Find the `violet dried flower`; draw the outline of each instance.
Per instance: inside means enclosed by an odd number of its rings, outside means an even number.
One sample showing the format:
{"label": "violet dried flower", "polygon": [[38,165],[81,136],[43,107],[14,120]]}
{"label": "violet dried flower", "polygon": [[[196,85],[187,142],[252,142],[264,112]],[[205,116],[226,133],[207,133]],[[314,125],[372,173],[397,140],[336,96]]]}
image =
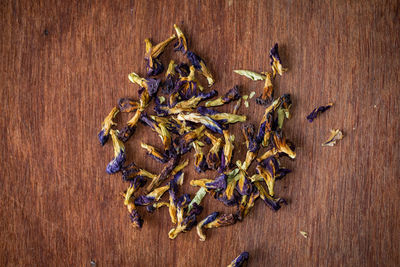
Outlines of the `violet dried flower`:
{"label": "violet dried flower", "polygon": [[227,267],[242,267],[247,262],[249,257],[249,253],[247,252],[242,252],[239,256],[234,259]]}
{"label": "violet dried flower", "polygon": [[282,73],[287,71],[287,68],[283,68],[280,57],[278,51],[278,44],[276,43],[272,49],[270,51],[270,62],[273,72],[273,77],[275,77],[277,72],[281,77],[282,75],[284,74]]}
{"label": "violet dried flower", "polygon": [[109,174],[113,174],[121,170],[122,167],[125,162],[126,159],[125,150],[124,144],[118,139],[116,130],[110,130],[110,134],[112,138],[114,151],[114,159],[107,165],[106,172]]}
{"label": "violet dried flower", "polygon": [[211,100],[205,103],[205,107],[221,106],[221,105],[230,103],[231,102],[237,100],[239,100],[241,97],[239,90],[239,88],[236,84],[233,88],[228,91],[225,95],[213,100]]}
{"label": "violet dried flower", "polygon": [[102,124],[102,126],[101,130],[98,135],[98,138],[102,146],[108,141],[110,134],[111,127],[117,125],[114,121],[113,123],[113,119],[119,111],[120,110],[116,107],[114,107],[108,115],[107,115]]}
{"label": "violet dried flower", "polygon": [[333,103],[329,103],[325,106],[321,106],[317,108],[316,108],[307,116],[307,120],[311,123],[318,115],[319,114],[324,112],[329,109],[329,108],[333,106]]}

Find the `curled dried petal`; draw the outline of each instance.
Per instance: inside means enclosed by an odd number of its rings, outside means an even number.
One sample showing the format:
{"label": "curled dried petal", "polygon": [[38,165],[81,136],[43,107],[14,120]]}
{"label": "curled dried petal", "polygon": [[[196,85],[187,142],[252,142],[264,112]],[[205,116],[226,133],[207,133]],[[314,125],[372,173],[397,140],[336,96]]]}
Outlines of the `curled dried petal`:
{"label": "curled dried petal", "polygon": [[113,174],[121,170],[122,167],[125,162],[126,159],[125,150],[124,144],[118,139],[117,134],[118,134],[116,130],[110,130],[110,134],[112,138],[114,151],[114,159],[107,165],[106,172],[109,174]]}
{"label": "curled dried petal", "polygon": [[240,267],[244,265],[247,261],[249,257],[249,253],[247,252],[242,252],[239,256],[234,259],[227,267]]}

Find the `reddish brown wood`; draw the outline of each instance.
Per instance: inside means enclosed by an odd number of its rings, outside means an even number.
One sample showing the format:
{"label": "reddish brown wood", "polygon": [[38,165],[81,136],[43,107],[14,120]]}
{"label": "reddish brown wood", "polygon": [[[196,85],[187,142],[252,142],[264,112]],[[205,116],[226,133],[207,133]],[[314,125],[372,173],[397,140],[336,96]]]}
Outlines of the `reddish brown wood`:
{"label": "reddish brown wood", "polygon": [[[268,1],[231,1],[131,1],[4,1],[0,4],[1,164],[0,265],[89,266],[92,259],[100,266],[225,266],[244,249],[250,252],[249,266],[395,266],[400,264],[399,152],[400,112],[399,1],[393,1]],[[122,95],[137,97],[137,88],[128,81],[127,74],[133,71],[144,74],[144,38],[150,37],[157,43],[172,34],[174,22],[180,24],[189,39],[189,46],[206,59],[217,81],[214,87],[223,93],[235,84],[242,84],[244,92],[261,91],[263,83],[250,81],[233,73],[233,69],[268,70],[268,49],[276,42],[280,43],[282,60],[291,70],[276,82],[276,94],[291,93],[293,98],[293,117],[285,127],[286,135],[297,144],[297,160],[285,162],[294,172],[278,183],[276,193],[290,201],[289,205],[274,213],[259,202],[244,221],[233,226],[209,231],[206,242],[199,242],[195,231],[180,235],[175,241],[169,240],[167,234],[171,226],[166,208],[145,217],[145,224],[140,232],[131,228],[119,194],[126,186],[118,175],[107,176],[105,166],[112,156],[110,143],[103,147],[98,144],[97,133],[104,117]],[[159,146],[159,138],[147,128],[139,127],[136,137],[127,147],[129,159],[154,172],[161,170],[161,165],[145,158],[142,150],[137,148],[141,140]],[[320,147],[331,128],[342,128],[346,137],[333,148]],[[333,101],[335,106],[310,125],[304,118],[314,107]],[[247,113],[251,122],[259,121],[263,110],[251,102],[249,110],[241,106],[240,113]],[[215,210],[229,210],[207,196],[204,215]],[[187,191],[194,192],[186,183],[195,176],[191,162],[185,176]],[[237,159],[244,157],[244,146],[238,143]],[[165,63],[173,53],[169,52],[161,57]],[[308,240],[301,236],[299,230],[309,232]],[[119,120],[120,126],[128,117],[124,116]],[[244,140],[236,130],[238,141]]]}

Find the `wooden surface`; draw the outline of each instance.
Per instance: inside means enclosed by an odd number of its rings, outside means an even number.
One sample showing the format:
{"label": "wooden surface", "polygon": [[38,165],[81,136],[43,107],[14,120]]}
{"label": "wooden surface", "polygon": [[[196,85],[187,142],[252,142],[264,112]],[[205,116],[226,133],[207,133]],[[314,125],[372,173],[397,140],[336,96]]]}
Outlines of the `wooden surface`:
{"label": "wooden surface", "polygon": [[[240,251],[247,250],[251,256],[248,266],[395,266],[400,264],[400,230],[399,115],[400,111],[399,2],[392,1],[285,1],[230,1],[76,1],[2,1],[0,5],[0,105],[1,147],[0,266],[90,266],[91,259],[99,266],[226,266]],[[285,125],[285,133],[297,146],[297,160],[284,162],[293,172],[277,184],[276,193],[289,200],[289,205],[275,213],[259,202],[244,221],[233,226],[207,231],[207,242],[200,242],[194,230],[172,241],[166,236],[171,226],[167,210],[161,209],[151,216],[145,214],[143,230],[135,231],[130,224],[119,193],[127,187],[118,175],[110,176],[105,173],[105,166],[112,157],[111,143],[102,148],[96,140],[101,121],[122,95],[137,97],[137,87],[129,82],[127,75],[133,71],[144,74],[144,38],[151,37],[154,42],[159,42],[173,33],[172,23],[178,23],[189,38],[189,47],[205,58],[216,78],[215,89],[222,93],[239,83],[246,94],[262,88],[263,82],[252,82],[233,73],[233,69],[243,68],[258,71],[268,70],[268,50],[277,41],[281,46],[281,58],[290,71],[276,81],[276,95],[289,92],[293,97],[292,119]],[[160,147],[159,138],[147,128],[140,127],[127,147],[128,160],[157,173],[163,166],[145,157],[143,151],[137,147],[141,140]],[[320,147],[332,127],[342,129],[346,137],[335,147]],[[310,125],[304,118],[314,107],[333,101],[335,106]],[[242,106],[240,113],[247,113],[251,122],[259,122],[263,109],[251,101],[249,110]],[[229,210],[208,196],[202,216],[214,210]],[[185,176],[186,191],[195,192],[188,184],[189,180],[199,176],[193,172],[192,160]],[[244,148],[241,135],[237,134],[236,158],[244,159]],[[168,52],[161,57],[165,64],[173,52]],[[308,232],[310,238],[306,239],[299,234],[299,230]],[[129,117],[124,116],[118,120],[120,127]]]}

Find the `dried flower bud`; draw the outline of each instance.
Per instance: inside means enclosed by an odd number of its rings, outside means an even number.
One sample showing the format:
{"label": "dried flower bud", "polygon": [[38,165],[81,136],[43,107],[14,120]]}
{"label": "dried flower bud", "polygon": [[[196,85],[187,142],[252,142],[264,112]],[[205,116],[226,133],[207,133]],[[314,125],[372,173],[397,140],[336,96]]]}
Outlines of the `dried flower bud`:
{"label": "dried flower bud", "polygon": [[200,240],[201,241],[205,241],[206,237],[206,236],[203,231],[203,226],[215,220],[219,214],[219,212],[213,212],[204,219],[198,223],[197,228],[196,226],[197,232],[198,236],[199,234]]}
{"label": "dried flower bud", "polygon": [[210,133],[205,131],[205,135],[211,140],[212,146],[208,153],[206,158],[207,164],[210,169],[217,170],[219,167],[221,162],[220,155],[221,157],[222,143],[222,139],[214,136]]}
{"label": "dried flower bud", "polygon": [[102,128],[98,135],[98,138],[101,144],[102,145],[103,145],[108,141],[111,128],[111,127],[116,125],[117,124],[113,122],[113,119],[119,111],[120,110],[116,107],[114,107],[104,120],[102,124]]}
{"label": "dried flower bud", "polygon": [[194,158],[195,156],[195,161],[194,163],[195,169],[198,173],[205,172],[208,168],[207,161],[206,163],[206,158],[203,152],[202,151],[200,143],[197,140],[192,143],[192,144],[194,148],[195,152]]}

